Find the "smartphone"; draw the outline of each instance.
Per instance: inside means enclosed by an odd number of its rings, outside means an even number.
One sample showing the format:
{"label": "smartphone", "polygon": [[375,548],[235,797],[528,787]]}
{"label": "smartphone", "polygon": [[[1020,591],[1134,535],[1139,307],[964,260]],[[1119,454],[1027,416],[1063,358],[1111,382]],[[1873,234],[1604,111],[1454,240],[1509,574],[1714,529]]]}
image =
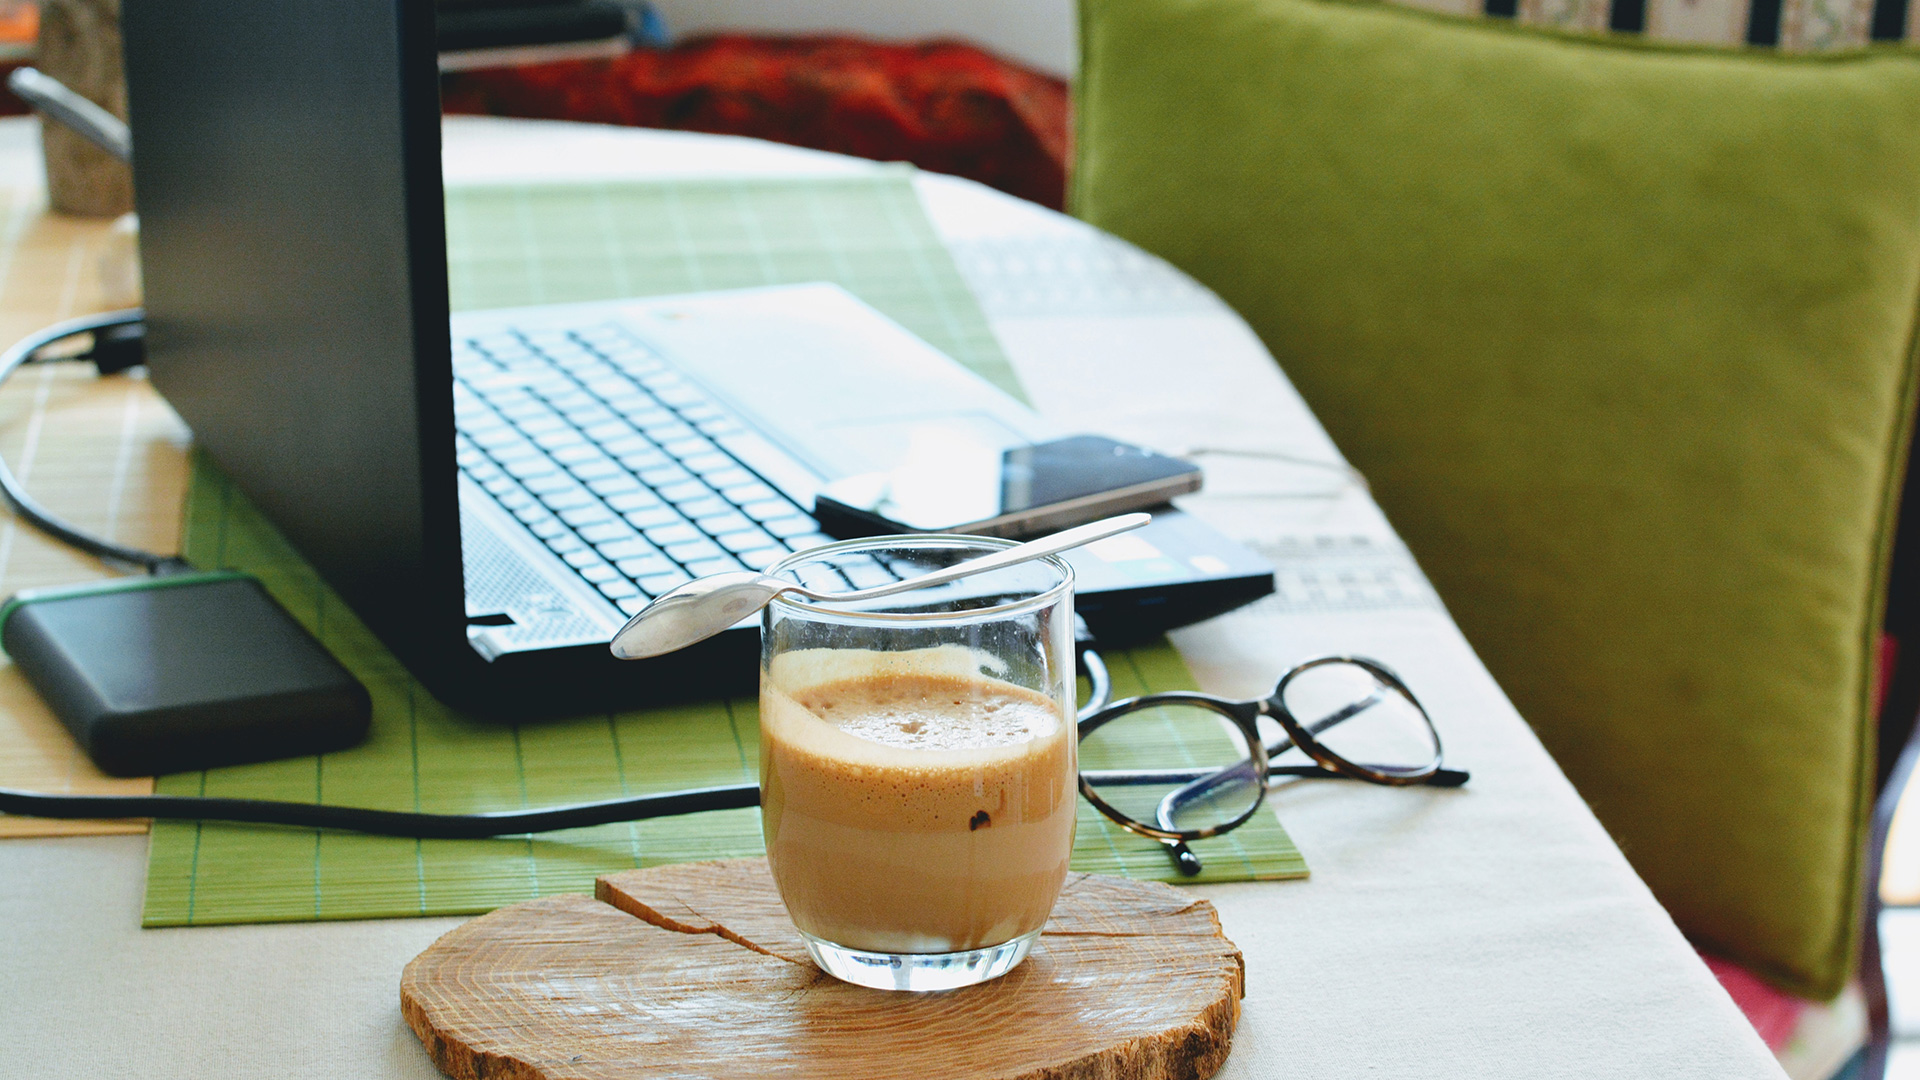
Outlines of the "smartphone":
{"label": "smartphone", "polygon": [[858,475],[830,483],[817,492],[814,513],[823,531],[840,538],[911,532],[942,532],[1022,538],[1161,503],[1202,487],[1202,471],[1191,463],[1100,436],[1084,435],[1007,449],[985,448],[932,431],[915,434],[901,463],[891,471]]}

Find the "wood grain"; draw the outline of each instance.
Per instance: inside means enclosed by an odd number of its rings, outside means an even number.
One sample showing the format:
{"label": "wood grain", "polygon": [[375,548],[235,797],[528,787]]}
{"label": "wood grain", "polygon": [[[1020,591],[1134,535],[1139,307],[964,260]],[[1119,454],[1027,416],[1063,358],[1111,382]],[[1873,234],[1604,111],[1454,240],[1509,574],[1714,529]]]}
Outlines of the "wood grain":
{"label": "wood grain", "polygon": [[[38,65],[44,72],[124,121],[129,117],[119,21],[120,0],[41,0]],[[115,217],[133,210],[131,168],[61,124],[48,122],[42,131],[51,206],[59,212],[94,217]]]}
{"label": "wood grain", "polygon": [[1208,902],[1163,884],[1087,875],[1071,876],[1031,957],[1007,976],[980,986],[932,995],[879,991],[843,984],[814,968],[778,899],[763,858],[646,868],[600,878],[595,899],[564,895],[506,907],[453,930],[408,964],[400,986],[404,1016],[441,1070],[462,1080],[661,1077],[991,1078],[1136,1080],[1210,1077],[1228,1055],[1244,989],[1243,963]]}

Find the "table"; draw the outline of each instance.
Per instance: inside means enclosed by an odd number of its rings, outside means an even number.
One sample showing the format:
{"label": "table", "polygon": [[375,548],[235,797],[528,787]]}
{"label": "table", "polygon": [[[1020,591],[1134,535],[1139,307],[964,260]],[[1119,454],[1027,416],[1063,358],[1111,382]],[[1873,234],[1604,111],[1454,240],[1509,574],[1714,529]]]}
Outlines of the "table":
{"label": "table", "polygon": [[[1070,429],[1095,430],[1170,451],[1235,450],[1206,456],[1208,490],[1182,504],[1275,559],[1282,573],[1277,596],[1174,635],[1204,688],[1228,694],[1262,694],[1285,666],[1313,653],[1349,650],[1381,658],[1400,671],[1431,708],[1453,762],[1474,772],[1462,791],[1386,789],[1335,783],[1295,785],[1274,801],[1312,867],[1312,880],[1201,887],[1247,959],[1248,991],[1227,1078],[1354,1075],[1780,1077],[1775,1061],[1651,896],[1463,640],[1378,509],[1249,329],[1208,293],[1162,263],[1076,222],[963,180],[922,174],[916,188],[1038,408]],[[396,1007],[400,967],[458,919],[139,930],[145,838],[125,835],[0,841],[0,1056],[18,1073],[46,1077],[436,1076]],[[445,129],[447,174],[455,182],[548,178],[560,162],[569,175],[845,174],[868,163],[740,139],[535,122],[450,118]],[[12,192],[14,233],[32,223],[29,122],[0,120],[0,185]],[[176,430],[141,413],[130,404],[129,435],[70,451],[108,458],[133,441],[161,474],[182,452]],[[8,333],[23,332],[19,298],[37,286],[0,276],[0,315]],[[16,452],[22,388],[0,397],[1,448]],[[34,324],[64,313],[57,304],[35,299]],[[20,583],[0,549],[0,590]],[[1147,378],[1174,365],[1183,379]]]}

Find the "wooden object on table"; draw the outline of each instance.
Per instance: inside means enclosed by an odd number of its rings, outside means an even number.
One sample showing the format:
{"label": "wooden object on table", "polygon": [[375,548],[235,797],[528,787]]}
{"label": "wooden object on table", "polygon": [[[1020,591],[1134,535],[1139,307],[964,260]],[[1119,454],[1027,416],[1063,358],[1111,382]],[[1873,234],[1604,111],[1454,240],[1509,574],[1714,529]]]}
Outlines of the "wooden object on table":
{"label": "wooden object on table", "polygon": [[839,982],[813,966],[776,893],[763,858],[652,867],[599,878],[596,898],[558,896],[502,908],[449,932],[406,966],[401,988],[403,1014],[440,1069],[456,1078],[717,1077],[750,1076],[960,1078],[1204,1078],[1227,1058],[1244,988],[1243,963],[1207,901],[1165,884],[1072,874],[1032,955],[1006,977],[962,990],[922,994],[866,989]]}
{"label": "wooden object on table", "polygon": [[[119,20],[120,0],[42,0],[37,65],[45,73],[124,120],[129,116]],[[133,210],[131,168],[58,123],[44,122],[42,131],[50,205],[59,212],[98,217],[115,217]]]}

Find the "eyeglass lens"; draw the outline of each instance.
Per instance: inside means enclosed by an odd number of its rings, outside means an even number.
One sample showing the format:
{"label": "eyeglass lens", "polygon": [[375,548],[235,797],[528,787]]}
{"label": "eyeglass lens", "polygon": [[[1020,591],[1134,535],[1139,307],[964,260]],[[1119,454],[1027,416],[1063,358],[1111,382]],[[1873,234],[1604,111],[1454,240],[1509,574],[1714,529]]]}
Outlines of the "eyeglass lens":
{"label": "eyeglass lens", "polygon": [[[1358,664],[1340,661],[1300,668],[1281,683],[1279,703],[1325,752],[1362,769],[1397,774],[1433,769],[1439,753],[1438,737],[1426,716],[1405,691]],[[1300,759],[1290,754],[1274,763],[1282,766]]]}
{"label": "eyeglass lens", "polygon": [[1243,730],[1224,715],[1202,706],[1174,704],[1143,707],[1113,718],[1082,739],[1079,750],[1082,779],[1102,803],[1135,822],[1169,832],[1205,832],[1235,823],[1257,804],[1262,794],[1264,776],[1255,768],[1253,747]]}

